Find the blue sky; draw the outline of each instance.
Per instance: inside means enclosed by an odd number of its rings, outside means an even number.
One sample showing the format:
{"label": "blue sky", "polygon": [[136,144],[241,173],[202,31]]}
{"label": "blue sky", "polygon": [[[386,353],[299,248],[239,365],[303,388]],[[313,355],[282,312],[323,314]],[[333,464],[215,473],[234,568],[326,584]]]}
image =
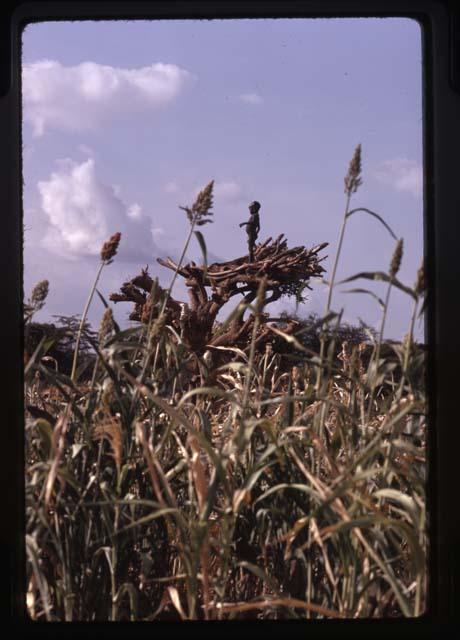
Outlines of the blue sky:
{"label": "blue sky", "polygon": [[[52,314],[81,313],[95,274],[101,243],[115,231],[122,231],[120,255],[103,273],[99,290],[107,296],[146,265],[166,286],[173,274],[156,263],[156,256],[178,256],[188,232],[186,218],[178,206],[192,203],[199,188],[215,179],[214,223],[202,228],[212,259],[229,259],[246,253],[245,233],[237,225],[248,217],[248,204],[255,199],[262,203],[260,239],[285,233],[290,245],[330,242],[325,268],[331,269],[344,207],[343,179],[356,144],[362,143],[363,183],[351,204],[378,211],[406,243],[400,279],[412,285],[423,253],[422,93],[421,32],[417,22],[406,19],[260,19],[256,20],[184,21],[57,22],[28,25],[23,35],[23,131],[25,255],[25,297],[39,279],[50,280],[49,302],[37,319],[48,320]],[[387,270],[395,242],[375,220],[362,214],[350,220],[338,274],[339,280],[359,271]],[[333,309],[345,308],[345,319],[356,323],[358,317],[378,328],[382,311],[370,296],[340,294],[341,285],[334,296]],[[399,340],[408,329],[411,302],[395,290],[385,336]],[[326,300],[325,284],[315,282],[308,302],[299,309],[301,314],[323,311]],[[129,304],[117,304],[113,310],[120,323],[126,326]],[[103,310],[99,300],[94,301],[89,318],[97,326]],[[288,298],[273,304],[274,313],[294,308]],[[188,299],[180,281],[173,293],[178,299]],[[199,259],[199,246],[191,246],[188,257]],[[382,295],[385,288],[375,283],[372,289]]]}

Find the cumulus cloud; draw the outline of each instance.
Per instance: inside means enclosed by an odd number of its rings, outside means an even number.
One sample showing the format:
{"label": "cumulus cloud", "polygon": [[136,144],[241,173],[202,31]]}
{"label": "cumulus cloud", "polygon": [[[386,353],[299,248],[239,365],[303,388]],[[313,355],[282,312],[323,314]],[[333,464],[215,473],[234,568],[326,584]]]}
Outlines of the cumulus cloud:
{"label": "cumulus cloud", "polygon": [[129,206],[127,210],[127,214],[131,219],[136,220],[140,219],[143,213],[142,210],[141,206],[137,203],[133,203],[133,204]]}
{"label": "cumulus cloud", "polygon": [[239,95],[239,100],[245,103],[254,105],[263,103],[263,98],[257,93],[245,93]]}
{"label": "cumulus cloud", "polygon": [[397,158],[381,163],[373,173],[374,177],[381,182],[388,185],[396,190],[410,193],[415,197],[421,197],[423,190],[423,168],[415,161],[404,158]]}
{"label": "cumulus cloud", "polygon": [[120,231],[122,235],[118,260],[131,262],[151,261],[153,254],[159,255],[154,244],[150,220],[143,216],[140,204],[134,203],[128,207],[113,187],[104,183],[98,178],[94,159],[90,158],[80,163],[67,159],[58,163],[56,171],[52,173],[49,179],[38,183],[42,211],[45,215],[47,223],[41,245],[52,252],[70,259],[77,259],[94,256],[99,256],[102,245],[113,233]]}
{"label": "cumulus cloud", "polygon": [[151,232],[153,237],[155,241],[160,241],[166,234],[166,230],[161,227],[152,227]]}
{"label": "cumulus cloud", "polygon": [[235,182],[232,181],[228,182],[216,182],[214,189],[216,200],[226,202],[233,202],[241,200],[243,194],[241,186]]}
{"label": "cumulus cloud", "polygon": [[113,118],[161,107],[170,103],[176,99],[193,77],[189,72],[173,64],[156,63],[145,67],[130,69],[121,68],[89,62],[84,62],[74,66],[65,66],[55,60],[44,60],[23,65],[23,93],[24,117],[32,126],[34,136],[42,136],[47,129],[51,128],[74,132],[94,129],[106,123],[108,118]]}

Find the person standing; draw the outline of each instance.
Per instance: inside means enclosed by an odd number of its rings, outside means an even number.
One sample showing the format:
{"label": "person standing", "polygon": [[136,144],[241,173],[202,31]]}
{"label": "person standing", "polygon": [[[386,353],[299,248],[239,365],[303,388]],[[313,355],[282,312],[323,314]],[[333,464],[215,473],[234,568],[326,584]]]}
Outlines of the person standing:
{"label": "person standing", "polygon": [[246,226],[246,231],[248,238],[249,261],[252,262],[254,261],[254,253],[255,243],[259,233],[260,229],[260,224],[259,211],[261,207],[260,203],[254,200],[249,206],[250,216],[249,220],[245,222],[240,223],[240,227]]}

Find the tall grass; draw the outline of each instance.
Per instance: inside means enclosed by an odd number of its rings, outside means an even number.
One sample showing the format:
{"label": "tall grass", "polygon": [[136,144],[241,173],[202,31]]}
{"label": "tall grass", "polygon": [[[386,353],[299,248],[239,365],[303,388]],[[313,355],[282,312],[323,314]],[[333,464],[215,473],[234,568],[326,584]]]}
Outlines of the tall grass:
{"label": "tall grass", "polygon": [[[298,355],[295,366],[288,367],[280,354],[255,349],[258,319],[265,304],[263,281],[254,304],[246,305],[255,317],[253,338],[246,351],[233,350],[234,360],[214,369],[205,356],[190,353],[172,327],[154,322],[122,331],[112,324],[101,329],[99,343],[93,341],[97,359],[91,382],[80,381],[76,367],[68,377],[42,362],[44,343],[31,355],[25,374],[27,402],[37,409],[26,421],[26,499],[27,609],[32,620],[199,620],[349,618],[419,616],[424,610],[426,594],[425,424],[424,356],[413,336],[414,322],[425,291],[421,272],[413,289],[397,281],[394,266],[379,278],[405,291],[415,302],[407,339],[402,343],[384,343],[383,329],[377,333],[367,361],[361,348],[343,343],[341,360],[335,357],[340,315],[331,311],[332,293],[340,252],[338,248],[319,353],[314,353],[297,338],[275,328],[279,337],[294,346]],[[198,358],[201,383],[190,380],[190,367]],[[160,318],[166,302],[160,299],[152,317]],[[389,310],[389,294],[383,308],[382,328]],[[370,271],[350,278],[374,277]],[[350,215],[348,193],[345,219]]]}

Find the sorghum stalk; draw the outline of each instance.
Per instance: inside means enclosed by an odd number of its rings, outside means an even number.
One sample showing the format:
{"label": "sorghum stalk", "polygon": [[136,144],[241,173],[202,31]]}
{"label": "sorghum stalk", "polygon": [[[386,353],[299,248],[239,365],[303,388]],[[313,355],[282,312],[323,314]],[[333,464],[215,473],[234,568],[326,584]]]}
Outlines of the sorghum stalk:
{"label": "sorghum stalk", "polygon": [[71,375],[71,380],[75,381],[76,370],[78,357],[79,346],[84,325],[91,302],[93,297],[103,268],[106,264],[110,264],[117,252],[121,236],[121,235],[118,231],[103,245],[100,256],[101,258],[101,262],[92,288],[85,306],[78,330],[75,347]]}

